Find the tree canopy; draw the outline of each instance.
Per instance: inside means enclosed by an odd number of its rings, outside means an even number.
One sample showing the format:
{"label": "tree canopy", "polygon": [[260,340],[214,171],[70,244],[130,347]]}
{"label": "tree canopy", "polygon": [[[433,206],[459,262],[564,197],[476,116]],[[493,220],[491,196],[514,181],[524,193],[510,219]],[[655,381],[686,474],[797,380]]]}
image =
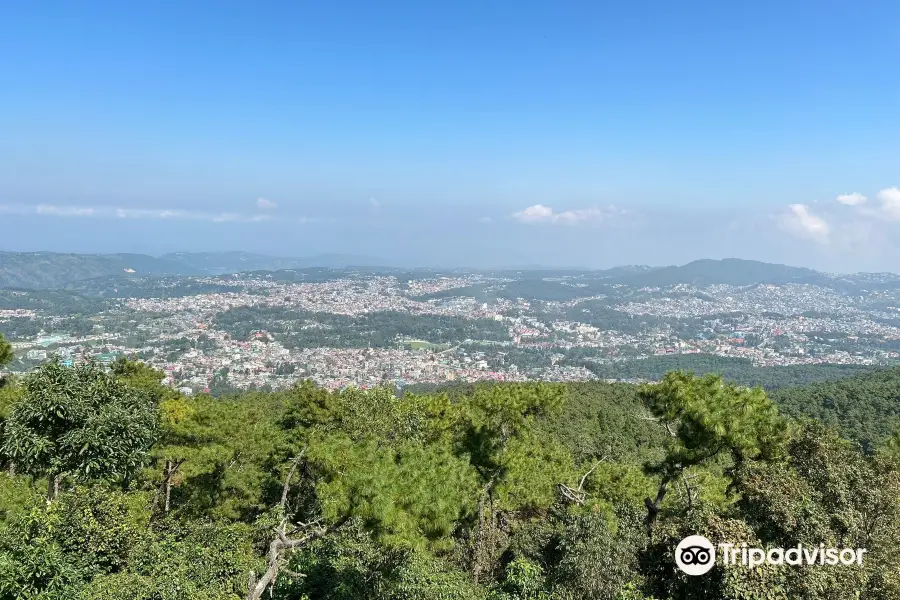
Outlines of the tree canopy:
{"label": "tree canopy", "polygon": [[[900,434],[869,409],[846,414],[844,420],[817,419],[815,406],[829,406],[829,388],[810,386],[773,396],[710,376],[671,371],[658,384],[483,384],[401,394],[387,388],[328,391],[305,381],[283,392],[249,392],[221,398],[182,395],[162,385],[162,373],[123,359],[106,368],[91,364],[69,368],[53,361],[0,390],[0,599],[163,600],[196,599],[371,600],[650,600],[775,598],[813,600],[854,597],[892,600],[900,595]],[[866,561],[857,567],[793,569],[717,566],[705,577],[692,578],[675,569],[673,547],[687,534],[766,547],[825,544],[867,548]],[[835,383],[833,388],[874,407],[900,391],[893,378],[871,381],[863,375]],[[779,400],[821,397],[805,414],[795,402],[782,415]],[[870,437],[867,448],[845,435],[868,430],[886,433]]]}

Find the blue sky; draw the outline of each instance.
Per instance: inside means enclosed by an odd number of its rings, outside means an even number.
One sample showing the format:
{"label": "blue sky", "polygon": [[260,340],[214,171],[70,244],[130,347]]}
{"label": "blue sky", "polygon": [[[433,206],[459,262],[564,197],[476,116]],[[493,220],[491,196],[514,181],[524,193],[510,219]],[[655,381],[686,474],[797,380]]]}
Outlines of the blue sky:
{"label": "blue sky", "polygon": [[[5,222],[0,248],[10,250],[111,251],[243,250],[290,255],[345,251],[425,263],[488,265],[527,263],[603,266],[631,263],[669,264],[704,257],[738,256],[844,270],[900,268],[900,111],[900,3],[889,1],[814,1],[472,2],[246,2],[38,2],[0,3],[0,218]],[[867,199],[847,203],[849,193]]]}

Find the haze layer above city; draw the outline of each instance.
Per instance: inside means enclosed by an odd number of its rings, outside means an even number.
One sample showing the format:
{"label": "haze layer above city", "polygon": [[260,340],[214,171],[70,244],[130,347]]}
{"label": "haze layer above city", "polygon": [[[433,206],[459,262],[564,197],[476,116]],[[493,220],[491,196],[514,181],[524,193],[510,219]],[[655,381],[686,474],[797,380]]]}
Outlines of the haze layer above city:
{"label": "haze layer above city", "polygon": [[0,217],[5,228],[0,247],[13,251],[111,252],[246,251],[285,256],[337,253],[372,256],[405,265],[493,267],[527,264],[594,268],[628,264],[681,264],[700,258],[740,257],[835,271],[899,271],[900,185],[896,147],[900,131],[896,63],[898,5],[888,2],[651,3],[651,7],[617,3],[361,3],[163,3],[8,3],[0,8],[0,53],[14,60],[0,60]]}

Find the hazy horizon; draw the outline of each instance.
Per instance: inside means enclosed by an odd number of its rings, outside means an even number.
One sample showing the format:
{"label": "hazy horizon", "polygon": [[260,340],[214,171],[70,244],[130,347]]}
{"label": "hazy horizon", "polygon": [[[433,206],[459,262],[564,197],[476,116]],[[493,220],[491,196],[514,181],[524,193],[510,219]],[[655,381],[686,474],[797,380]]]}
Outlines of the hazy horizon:
{"label": "hazy horizon", "polygon": [[[837,271],[812,267],[787,261],[758,261],[735,256],[724,256],[716,259],[706,256],[695,258],[681,262],[652,263],[623,262],[598,266],[588,266],[577,263],[547,263],[535,262],[474,264],[455,262],[416,262],[411,259],[342,252],[317,252],[300,255],[276,255],[237,249],[214,251],[201,250],[191,251],[178,250],[166,252],[149,253],[128,251],[90,252],[86,253],[63,250],[29,249],[25,250],[4,248],[0,247],[0,253],[43,253],[89,255],[119,255],[136,254],[159,258],[165,258],[175,254],[244,254],[273,259],[312,259],[343,258],[348,266],[371,267],[382,267],[392,269],[467,269],[485,271],[506,269],[603,271],[616,268],[643,267],[654,269],[684,266],[694,262],[709,260],[717,261],[728,260],[738,260],[762,262],[776,266],[782,266],[811,269],[819,272],[837,274],[874,273],[895,273],[888,270],[849,270]],[[353,259],[359,259],[363,262],[353,263]]]}

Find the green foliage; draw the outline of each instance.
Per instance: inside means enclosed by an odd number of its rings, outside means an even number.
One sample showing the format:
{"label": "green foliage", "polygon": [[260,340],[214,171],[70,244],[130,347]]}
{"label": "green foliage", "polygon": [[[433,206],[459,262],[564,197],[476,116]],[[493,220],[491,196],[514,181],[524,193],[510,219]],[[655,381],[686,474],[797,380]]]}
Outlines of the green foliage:
{"label": "green foliage", "polygon": [[72,368],[62,366],[59,362],[49,362],[23,379],[23,394],[13,405],[4,426],[3,454],[15,463],[18,470],[32,474],[49,476],[68,475],[80,480],[99,479],[124,481],[145,463],[147,451],[156,439],[158,427],[156,406],[146,392],[127,387],[94,363]]}
{"label": "green foliage", "polygon": [[270,480],[270,463],[284,435],[277,425],[284,405],[278,395],[256,393],[237,398],[215,399],[207,395],[185,398],[175,395],[160,403],[161,425],[161,438],[151,452],[154,462],[150,471],[144,475],[157,486],[164,484],[166,465],[177,465],[177,470],[170,477],[173,510],[189,515],[233,519],[251,519],[265,508],[265,497]]}
{"label": "green foliage", "polygon": [[5,436],[4,432],[6,420],[8,419],[14,405],[21,400],[22,393],[22,389],[13,378],[0,378],[0,467],[5,467],[9,465],[9,457],[2,452],[2,446]]}
{"label": "green foliage", "polygon": [[661,458],[660,451],[667,437],[665,430],[654,423],[640,417],[646,410],[639,394],[638,386],[620,383],[614,384],[594,381],[581,383],[570,383],[565,386],[565,399],[561,409],[538,419],[536,424],[539,431],[560,440],[578,462],[585,461],[589,462],[602,458],[606,460],[640,465],[649,460]]}
{"label": "green foliage", "polygon": [[5,339],[1,333],[0,336],[0,368],[7,364],[13,360],[13,353],[11,345]]}
{"label": "green foliage", "polygon": [[50,505],[36,501],[25,514],[12,520],[7,528],[0,529],[0,598],[92,599],[127,600],[134,598],[153,600],[235,599],[242,591],[246,575],[255,564],[248,527],[196,523],[171,526],[153,533],[146,529],[144,516],[136,509],[133,495],[103,486],[77,488]]}
{"label": "green foliage", "polygon": [[442,561],[429,554],[416,553],[406,555],[405,560],[393,571],[390,587],[382,597],[386,600],[405,600],[411,598],[422,600],[477,600],[484,596],[484,591],[475,586],[468,574],[452,568]]}
{"label": "green foliage", "polygon": [[35,488],[30,478],[24,476],[1,473],[0,478],[0,528],[4,527],[6,523],[18,517],[39,499],[41,495]]}
{"label": "green foliage", "polygon": [[[642,504],[644,498],[655,491],[656,481],[653,477],[647,475],[642,468],[627,463],[607,462],[600,462],[585,480],[584,488],[590,496],[592,509],[597,510],[619,506],[630,506]],[[586,472],[592,467],[586,465],[581,471]]]}
{"label": "green foliage", "polygon": [[876,371],[832,382],[814,384],[802,387],[787,388],[773,392],[771,396],[784,414],[797,418],[812,418],[835,428],[846,438],[861,444],[866,452],[872,452],[886,440],[900,423],[900,367]]}
{"label": "green foliage", "polygon": [[555,551],[558,556],[553,575],[555,597],[561,600],[614,600],[625,585],[642,580],[639,572],[638,555],[647,542],[638,513],[633,509],[627,509],[617,518],[612,519],[601,514],[592,512],[569,516],[563,519]]}
{"label": "green foliage", "polygon": [[100,486],[77,489],[74,493],[63,495],[58,503],[53,504],[49,510],[54,523],[52,530],[54,537],[64,553],[69,556],[72,564],[82,575],[82,579],[89,579],[96,575],[117,572],[127,564],[131,554],[137,547],[142,535],[142,521],[134,512],[130,497],[123,493]]}
{"label": "green foliage", "polygon": [[129,572],[97,577],[81,589],[74,598],[78,600],[236,600],[240,597],[232,591],[224,591],[203,587],[188,579],[177,578],[185,574],[173,574],[167,573],[159,577],[139,575]]}
{"label": "green foliage", "polygon": [[27,512],[13,519],[8,526],[0,531],[0,598],[38,597],[67,598],[66,592],[97,576],[118,572],[127,561],[130,553],[137,549],[142,529],[129,518],[129,505],[124,494],[107,488],[78,489],[62,497],[60,501],[43,507],[41,502],[32,502]]}
{"label": "green foliage", "polygon": [[0,600],[10,600],[23,598],[38,598],[50,600],[63,600],[70,597],[72,589],[79,585],[81,575],[65,554],[52,533],[52,528],[57,522],[57,515],[35,506],[11,525],[0,531]]}
{"label": "green foliage", "polygon": [[277,597],[287,599],[315,598],[321,600],[356,600],[362,598],[385,600],[476,600],[485,594],[472,583],[468,575],[453,568],[429,552],[425,551],[408,552],[383,547],[365,532],[360,520],[353,520],[338,534],[321,540],[293,557],[291,564],[292,571],[306,574],[303,578],[287,578],[279,585]]}
{"label": "green foliage", "polygon": [[645,588],[653,597],[689,600],[721,599],[726,600],[784,600],[808,597],[798,588],[793,596],[785,579],[785,570],[767,565],[754,569],[746,569],[740,566],[717,565],[713,570],[701,577],[693,577],[683,573],[675,567],[674,550],[679,541],[688,535],[704,535],[714,544],[726,542],[738,545],[745,543],[751,547],[760,547],[761,543],[751,528],[741,520],[725,518],[716,514],[707,507],[702,507],[686,517],[663,523],[655,535],[653,542],[640,555],[642,570],[646,578]]}
{"label": "green foliage", "polygon": [[415,547],[421,544],[444,547],[457,520],[465,515],[472,502],[476,489],[474,477],[467,464],[444,448],[420,445],[408,441],[381,447],[377,441],[354,442],[344,434],[332,434],[313,441],[309,451],[310,461],[320,473],[316,488],[324,516],[331,521],[338,521],[349,516],[360,518],[384,544]]}
{"label": "green foliage", "polygon": [[[474,385],[397,397],[389,388],[329,392],[304,381],[288,392],[184,397],[160,385],[161,372],[121,359],[107,373],[94,364],[69,370],[53,362],[0,390],[0,419],[5,473],[0,474],[0,600],[239,600],[247,596],[248,582],[266,572],[276,529],[297,542],[279,554],[279,572],[264,596],[279,600],[751,600],[828,600],[854,597],[892,600],[900,595],[900,433],[869,438],[887,440],[872,452],[840,436],[855,419],[873,431],[893,431],[867,408],[836,422],[840,431],[814,420],[786,423],[762,390],[741,388],[715,377],[670,373],[658,384],[641,387],[608,383]],[[675,569],[673,547],[687,534],[704,534],[712,540],[775,547],[833,545],[867,548],[866,562],[859,568],[717,567],[703,577],[690,577]],[[867,390],[888,402],[892,383],[854,378],[835,387],[865,403]],[[48,504],[40,490],[57,475],[69,475],[66,492]],[[663,501],[648,532],[646,517],[661,489]]]}
{"label": "green foliage", "polygon": [[[461,424],[459,438],[460,450],[468,455],[482,482],[497,491],[504,508],[512,510],[525,507],[542,495],[540,486],[527,490],[543,474],[537,471],[549,467],[554,476],[566,470],[568,459],[561,447],[552,443],[545,444],[545,439],[535,433],[535,422],[537,418],[552,414],[560,409],[564,400],[564,387],[551,384],[512,384],[514,385],[479,386],[461,401]],[[528,477],[533,480],[526,483],[521,477]]]}
{"label": "green foliage", "polygon": [[467,319],[460,317],[437,315],[418,315],[394,311],[374,312],[362,315],[348,316],[329,313],[303,311],[280,307],[239,307],[216,315],[216,327],[228,332],[236,339],[247,340],[253,331],[263,330],[273,333],[278,341],[289,348],[333,347],[338,348],[375,348],[396,347],[398,337],[427,340],[434,343],[459,342],[469,339],[503,341],[510,339],[505,324],[489,319]]}
{"label": "green foliage", "polygon": [[869,373],[875,373],[882,370],[874,367],[851,364],[811,364],[762,367],[755,365],[750,359],[729,357],[710,354],[682,354],[651,356],[641,360],[632,360],[609,363],[600,363],[588,360],[579,360],[578,352],[570,352],[571,362],[586,367],[601,379],[643,380],[658,381],[667,373],[674,370],[692,372],[698,375],[715,374],[721,375],[723,379],[743,386],[759,386],[769,391],[792,386],[803,386],[814,383],[833,381],[857,375],[864,378]]}
{"label": "green foliage", "polygon": [[321,511],[331,522],[353,517],[363,520],[380,541],[388,545],[441,547],[447,545],[456,520],[463,517],[471,507],[476,487],[475,475],[471,470],[466,457],[455,454],[449,433],[454,412],[445,398],[428,398],[409,395],[398,398],[386,387],[364,392],[353,388],[332,394],[315,388],[307,382],[296,387],[290,395],[281,424],[288,432],[296,449],[306,448],[306,458],[316,475],[315,491]]}
{"label": "green foliage", "polygon": [[288,432],[293,443],[302,446],[307,438],[314,432],[342,431],[355,440],[371,439],[432,441],[449,434],[452,426],[458,418],[459,410],[451,405],[448,398],[441,396],[417,396],[410,393],[398,398],[390,388],[382,387],[369,390],[347,388],[338,392],[331,392],[317,387],[307,380],[295,386],[288,394],[285,411],[280,423],[281,427]]}
{"label": "green foliage", "polygon": [[504,580],[497,590],[489,596],[489,600],[552,600],[552,596],[546,587],[543,569],[540,565],[523,558],[519,558],[512,561],[507,565]]}
{"label": "green foliage", "polygon": [[253,531],[247,524],[214,522],[199,520],[186,521],[172,521],[156,529],[152,537],[132,562],[131,571],[150,580],[159,591],[160,598],[184,598],[205,597],[219,599],[241,597],[246,591],[248,573],[252,570],[258,571],[261,565],[252,545]]}
{"label": "green foliage", "polygon": [[575,476],[575,470],[570,456],[562,445],[554,440],[540,437],[537,433],[526,430],[509,440],[504,451],[495,458],[498,472],[492,492],[496,508],[507,510],[542,509],[552,504],[557,494],[556,488],[560,482],[572,481]]}
{"label": "green foliage", "polygon": [[178,397],[177,392],[161,384],[165,376],[163,372],[152,368],[141,362],[130,360],[124,357],[120,357],[109,366],[112,375],[130,387],[144,391],[158,404],[165,400]]}
{"label": "green foliage", "polygon": [[[795,588],[843,591],[843,597],[850,597],[857,591],[866,591],[862,597],[887,598],[898,590],[898,578],[892,575],[900,565],[900,508],[895,500],[900,494],[900,474],[892,463],[862,455],[848,442],[818,422],[807,422],[796,431],[788,447],[788,460],[779,464],[748,464],[742,469],[738,483],[740,515],[758,534],[763,542],[780,547],[791,547],[799,543],[812,547],[823,541],[827,546],[865,548],[869,551],[863,568],[809,569],[796,573],[789,583]],[[826,594],[807,592],[809,598],[828,598]]]}
{"label": "green foliage", "polygon": [[687,467],[702,464],[725,450],[740,458],[772,458],[778,455],[786,438],[786,424],[779,416],[775,406],[760,388],[748,389],[724,383],[719,376],[709,375],[700,378],[680,372],[670,372],[658,384],[642,386],[641,393],[651,412],[672,432],[675,442],[670,448],[665,459],[657,468],[659,472],[672,474]]}

